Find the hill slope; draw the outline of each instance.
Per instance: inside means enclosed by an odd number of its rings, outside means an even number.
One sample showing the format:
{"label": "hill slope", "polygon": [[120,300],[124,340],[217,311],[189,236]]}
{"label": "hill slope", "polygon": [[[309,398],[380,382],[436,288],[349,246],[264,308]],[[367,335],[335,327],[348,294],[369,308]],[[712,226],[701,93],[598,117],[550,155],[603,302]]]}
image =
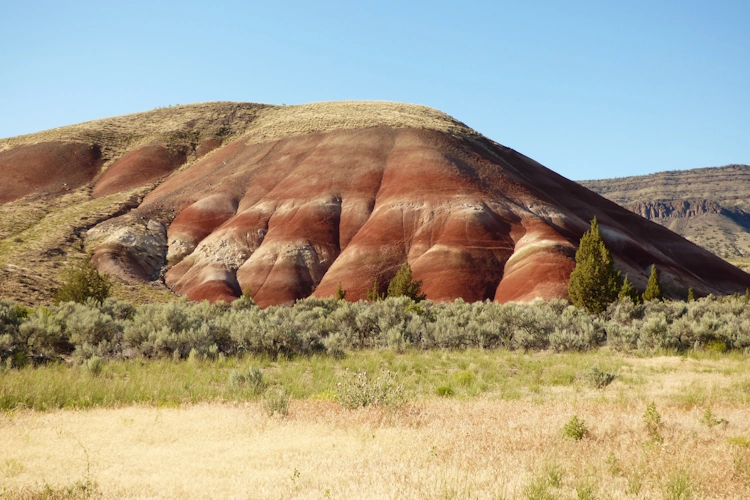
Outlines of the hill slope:
{"label": "hill slope", "polygon": [[736,264],[744,264],[750,261],[750,165],[730,165],[729,166],[665,172],[643,176],[580,182],[584,186],[637,213],[672,230],[714,253]]}
{"label": "hill slope", "polygon": [[643,289],[652,263],[660,268],[667,294],[683,297],[690,286],[700,293],[730,293],[750,287],[750,276],[658,225],[651,223],[510,149],[489,140],[444,113],[420,106],[377,102],[338,102],[284,107],[242,103],[211,103],[177,107],[87,123],[0,141],[0,173],[11,181],[0,192],[0,295],[30,302],[48,300],[65,264],[89,251],[99,269],[118,277],[118,293],[142,300],[166,298],[170,289],[194,299],[232,300],[245,290],[264,306],[292,301],[309,295],[332,296],[340,282],[351,300],[362,299],[376,278],[383,290],[403,262],[408,261],[428,298],[439,300],[530,300],[565,296],[576,247],[591,218],[596,215],[619,268]]}

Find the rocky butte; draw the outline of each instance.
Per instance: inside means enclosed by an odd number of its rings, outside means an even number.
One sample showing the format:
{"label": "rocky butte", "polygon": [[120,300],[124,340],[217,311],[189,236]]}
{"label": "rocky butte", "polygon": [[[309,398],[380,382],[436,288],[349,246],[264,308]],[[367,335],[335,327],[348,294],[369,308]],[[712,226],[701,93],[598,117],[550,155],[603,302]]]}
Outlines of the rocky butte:
{"label": "rocky butte", "polygon": [[350,300],[362,299],[376,278],[384,289],[403,262],[409,262],[428,299],[518,301],[565,297],[578,241],[595,215],[618,268],[643,290],[652,264],[658,266],[666,295],[681,299],[691,286],[698,294],[744,292],[750,285],[750,276],[669,230],[631,212],[513,150],[496,143],[441,112],[421,106],[380,102],[336,102],[294,106],[273,106],[244,103],[211,103],[172,107],[0,140],[0,276],[1,296],[27,302],[47,300],[66,262],[88,250],[99,270],[117,276],[122,289],[144,297],[144,290],[170,290],[195,300],[230,301],[247,291],[260,306],[288,303],[307,296],[333,296],[340,282]]}

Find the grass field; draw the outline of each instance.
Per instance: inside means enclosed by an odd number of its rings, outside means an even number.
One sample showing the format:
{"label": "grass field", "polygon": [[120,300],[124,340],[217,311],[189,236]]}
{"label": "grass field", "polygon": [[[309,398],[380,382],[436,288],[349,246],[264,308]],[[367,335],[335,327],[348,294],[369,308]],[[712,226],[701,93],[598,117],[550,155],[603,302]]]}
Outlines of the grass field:
{"label": "grass field", "polygon": [[[420,401],[442,396],[462,400],[480,397],[494,400],[543,402],[556,401],[594,400],[621,404],[658,398],[690,408],[710,404],[750,404],[750,368],[747,355],[738,354],[705,354],[688,356],[630,357],[602,349],[590,352],[553,354],[549,352],[487,351],[473,349],[462,351],[409,351],[399,354],[392,351],[354,351],[341,360],[330,356],[316,356],[274,361],[265,357],[224,358],[211,361],[132,360],[104,363],[97,374],[84,365],[69,366],[63,363],[4,371],[0,377],[0,410],[26,409],[41,410],[119,406],[138,404],[169,406],[207,402],[231,403],[257,399],[259,395],[246,385],[232,383],[232,372],[243,373],[253,367],[261,369],[266,387],[282,387],[291,398],[301,400],[333,400],[340,383],[359,372],[368,372],[371,379],[386,369],[403,388],[407,400]],[[617,377],[603,390],[595,390],[590,380],[593,367]]]}
{"label": "grass field", "polygon": [[[318,357],[276,361],[261,358],[227,359],[208,361],[116,361],[98,368],[58,365],[5,371],[0,377],[3,412],[0,417],[0,478],[4,498],[467,498],[554,499],[632,498],[679,499],[750,498],[750,368],[746,355],[629,357],[602,350],[581,354],[520,353],[500,351],[354,352],[341,359]],[[366,371],[371,382],[386,369],[405,396],[405,404],[346,409],[337,400],[355,372]],[[266,397],[235,377],[253,367],[259,368],[269,392],[281,387],[290,397],[288,416],[268,415]],[[597,389],[593,367],[616,376],[612,382]]]}

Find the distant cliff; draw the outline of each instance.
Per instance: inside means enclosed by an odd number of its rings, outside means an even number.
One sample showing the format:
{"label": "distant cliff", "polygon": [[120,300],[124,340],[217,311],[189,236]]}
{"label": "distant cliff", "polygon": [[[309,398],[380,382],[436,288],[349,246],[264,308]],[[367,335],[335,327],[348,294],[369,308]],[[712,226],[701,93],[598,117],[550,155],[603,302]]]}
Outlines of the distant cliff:
{"label": "distant cliff", "polygon": [[586,187],[646,218],[663,225],[714,253],[738,265],[750,265],[750,165],[737,165],[665,172],[642,176],[580,182]]}
{"label": "distant cliff", "polygon": [[728,212],[719,203],[709,200],[672,200],[668,201],[660,201],[638,202],[627,206],[628,209],[648,219],[652,220],[668,218],[686,218],[709,214],[725,214]]}

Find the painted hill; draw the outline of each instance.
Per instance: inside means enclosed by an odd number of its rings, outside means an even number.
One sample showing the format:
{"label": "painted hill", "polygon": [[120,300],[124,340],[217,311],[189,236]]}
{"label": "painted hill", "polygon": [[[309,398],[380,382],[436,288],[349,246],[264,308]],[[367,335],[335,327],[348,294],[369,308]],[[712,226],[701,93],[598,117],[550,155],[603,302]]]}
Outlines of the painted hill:
{"label": "painted hill", "polygon": [[340,282],[350,300],[362,299],[376,278],[384,289],[402,263],[408,261],[429,299],[519,301],[565,297],[577,242],[596,215],[619,268],[643,289],[652,263],[659,267],[667,294],[681,298],[690,286],[700,293],[732,293],[750,288],[750,276],[659,225],[650,222],[559,175],[515,151],[495,143],[441,112],[420,106],[377,102],[337,102],[295,106],[271,106],[241,103],[213,103],[173,107],[77,125],[0,141],[0,172],[8,181],[0,191],[0,296],[31,302],[47,300],[67,262],[90,251],[98,268],[118,278],[118,293],[142,300],[155,300],[172,290],[194,299],[231,300],[246,290],[261,306],[284,303],[310,295],[331,296]]}
{"label": "painted hill", "polygon": [[660,224],[714,253],[737,265],[750,266],[750,165],[728,165],[728,166],[656,173],[651,175],[581,182],[581,184],[640,215]]}

